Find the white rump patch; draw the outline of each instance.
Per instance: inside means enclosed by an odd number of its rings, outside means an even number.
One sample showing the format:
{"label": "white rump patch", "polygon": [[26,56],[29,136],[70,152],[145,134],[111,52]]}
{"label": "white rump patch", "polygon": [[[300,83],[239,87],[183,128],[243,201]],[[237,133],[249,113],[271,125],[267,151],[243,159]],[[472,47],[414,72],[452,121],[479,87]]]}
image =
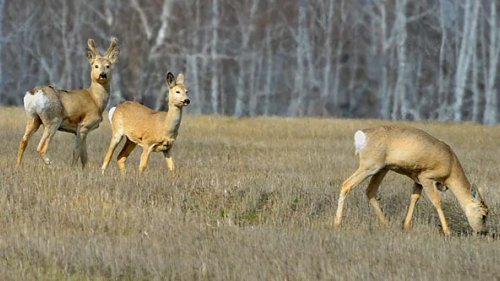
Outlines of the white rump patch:
{"label": "white rump patch", "polygon": [[29,93],[31,92],[26,92],[25,96],[24,97],[24,105],[26,112],[32,116],[39,114],[49,109],[50,102],[49,99],[42,90],[39,90],[33,94]]}
{"label": "white rump patch", "polygon": [[116,109],[116,107],[112,107],[109,111],[108,116],[109,121],[112,122],[112,118],[114,113]]}
{"label": "white rump patch", "polygon": [[365,133],[363,131],[359,130],[354,134],[354,143],[356,151],[355,153],[357,154],[366,147],[367,143],[367,137]]}

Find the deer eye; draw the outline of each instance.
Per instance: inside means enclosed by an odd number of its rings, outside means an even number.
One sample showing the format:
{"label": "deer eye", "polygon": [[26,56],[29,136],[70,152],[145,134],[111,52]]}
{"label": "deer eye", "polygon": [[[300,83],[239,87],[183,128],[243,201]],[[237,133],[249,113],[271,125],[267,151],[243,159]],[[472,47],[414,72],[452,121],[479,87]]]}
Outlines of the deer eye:
{"label": "deer eye", "polygon": [[100,67],[97,65],[94,66],[96,69]]}
{"label": "deer eye", "polygon": [[190,92],[187,90],[184,92],[187,94]]}
{"label": "deer eye", "polygon": [[110,67],[110,65],[107,65],[106,68],[109,69]]}
{"label": "deer eye", "polygon": [[176,94],[180,94],[180,91],[176,91]]}

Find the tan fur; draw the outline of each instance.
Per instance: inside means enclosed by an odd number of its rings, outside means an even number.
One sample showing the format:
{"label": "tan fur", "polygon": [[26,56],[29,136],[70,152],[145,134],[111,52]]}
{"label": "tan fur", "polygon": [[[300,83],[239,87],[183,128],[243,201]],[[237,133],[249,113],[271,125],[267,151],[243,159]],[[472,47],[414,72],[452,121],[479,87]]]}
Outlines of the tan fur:
{"label": "tan fur", "polygon": [[411,226],[411,222],[415,206],[420,197],[423,188],[437,210],[444,234],[449,235],[450,231],[441,207],[440,196],[438,190],[445,190],[449,188],[454,194],[465,213],[472,228],[477,232],[485,232],[485,222],[488,210],[481,197],[478,190],[472,187],[465,175],[462,167],[456,155],[448,145],[421,130],[409,127],[395,126],[381,126],[362,130],[366,138],[365,147],[357,151],[359,158],[359,166],[355,173],[342,184],[335,221],[335,225],[340,226],[344,201],[349,191],[367,178],[372,176],[366,192],[370,203],[381,223],[386,225],[387,221],[378,203],[376,196],[380,183],[389,170],[405,175],[413,179],[415,183],[403,227],[408,230]]}
{"label": "tan fur", "polygon": [[24,135],[20,143],[17,160],[17,167],[21,164],[23,154],[30,138],[43,123],[44,127],[43,134],[37,149],[38,153],[46,164],[51,164],[46,154],[50,141],[57,130],[68,132],[75,134],[76,140],[73,155],[72,165],[75,165],[79,157],[84,168],[87,160],[86,138],[88,133],[97,128],[102,120],[102,115],[109,98],[112,65],[117,61],[119,50],[117,41],[114,37],[104,56],[99,55],[93,39],[89,39],[86,54],[88,60],[91,65],[91,83],[90,88],[67,91],[47,86],[38,86],[26,93],[25,98],[25,108],[29,117]]}
{"label": "tan fur", "polygon": [[112,136],[109,148],[102,165],[102,170],[103,174],[108,165],[113,153],[117,145],[125,135],[127,141],[118,156],[118,165],[122,173],[125,173],[125,160],[138,143],[143,148],[139,168],[140,173],[143,173],[147,166],[148,159],[151,152],[162,152],[165,157],[167,168],[174,173],[175,167],[171,153],[174,142],[176,140],[182,116],[182,110],[185,105],[189,104],[188,92],[184,85],[184,78],[183,74],[179,74],[176,81],[172,73],[167,73],[167,82],[169,90],[168,98],[169,104],[168,112],[156,112],[149,108],[135,102],[125,102],[117,106],[110,118],[112,129]]}

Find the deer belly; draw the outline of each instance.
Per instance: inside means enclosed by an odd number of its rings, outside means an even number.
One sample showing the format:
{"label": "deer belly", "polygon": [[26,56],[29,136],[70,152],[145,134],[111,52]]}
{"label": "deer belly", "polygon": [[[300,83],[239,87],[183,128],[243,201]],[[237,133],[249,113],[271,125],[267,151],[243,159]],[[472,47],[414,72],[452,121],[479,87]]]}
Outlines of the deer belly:
{"label": "deer belly", "polygon": [[68,120],[64,120],[59,127],[58,130],[65,132],[76,133],[77,124],[75,123],[69,122]]}
{"label": "deer belly", "polygon": [[153,149],[153,151],[157,152],[164,151],[168,150],[173,144],[173,141],[164,141],[164,142],[156,144]]}
{"label": "deer belly", "polygon": [[420,170],[404,168],[399,166],[391,165],[389,165],[388,168],[393,171],[399,174],[404,175],[410,178],[417,183],[419,183],[419,181],[418,177],[420,173]]}

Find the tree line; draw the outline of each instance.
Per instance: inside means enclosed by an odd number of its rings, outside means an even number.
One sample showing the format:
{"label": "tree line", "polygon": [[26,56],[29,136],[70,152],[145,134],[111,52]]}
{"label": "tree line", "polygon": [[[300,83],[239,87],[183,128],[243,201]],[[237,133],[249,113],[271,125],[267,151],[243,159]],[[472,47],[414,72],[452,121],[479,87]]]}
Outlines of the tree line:
{"label": "tree line", "polygon": [[425,0],[419,1],[397,0],[238,0],[123,0],[43,0],[0,0],[0,105],[22,105],[23,93],[35,85],[49,83],[57,87],[70,89],[85,86],[89,83],[89,67],[83,53],[88,38],[94,38],[100,46],[106,46],[111,36],[119,38],[121,51],[120,60],[114,70],[111,105],[125,99],[138,101],[158,109],[164,108],[166,95],[165,76],[167,72],[184,72],[192,101],[189,111],[193,113],[244,116],[266,115],[351,117],[420,120],[426,119],[481,122],[490,124],[498,122],[497,72],[500,50],[500,34],[499,3],[495,0]]}

